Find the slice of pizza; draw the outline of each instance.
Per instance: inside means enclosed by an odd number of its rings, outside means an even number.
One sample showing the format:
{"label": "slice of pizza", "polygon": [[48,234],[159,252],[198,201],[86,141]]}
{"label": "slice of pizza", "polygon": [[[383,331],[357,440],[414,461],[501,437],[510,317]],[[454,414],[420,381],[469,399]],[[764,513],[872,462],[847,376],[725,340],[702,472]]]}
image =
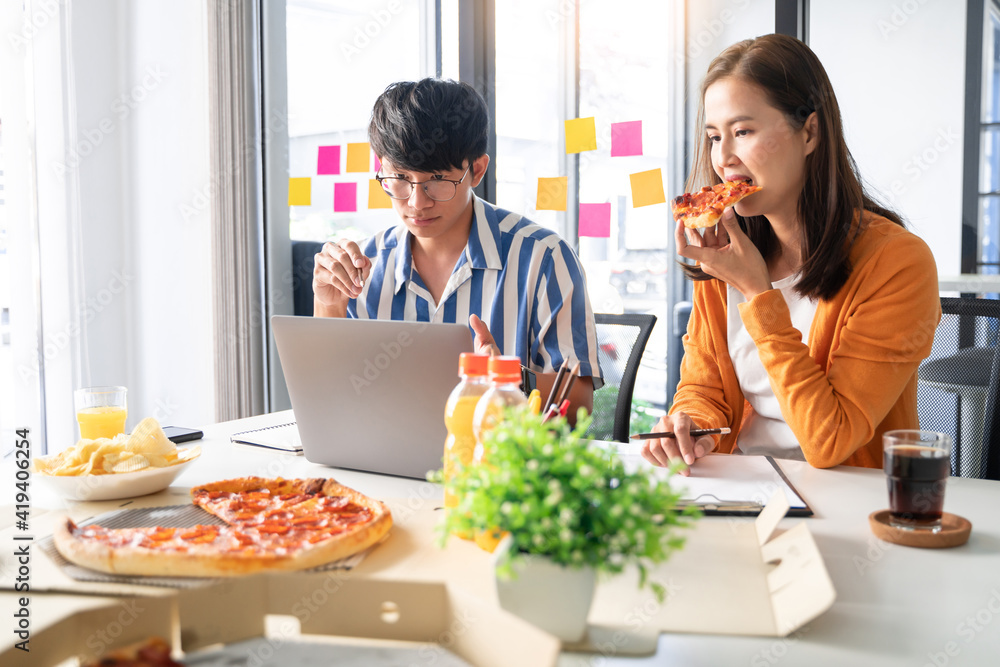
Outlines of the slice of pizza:
{"label": "slice of pizza", "polygon": [[192,489],[193,502],[224,521],[227,525],[200,525],[188,528],[154,527],[108,529],[98,525],[77,526],[68,519],[59,526],[54,536],[55,546],[64,557],[78,565],[109,573],[152,576],[182,576],[205,577],[235,576],[267,570],[301,570],[319,566],[359,553],[380,541],[392,525],[391,514],[385,505],[331,479],[272,479],[249,477],[213,483]]}
{"label": "slice of pizza", "polygon": [[171,647],[162,637],[152,637],[144,642],[135,644],[115,651],[100,658],[96,661],[84,663],[81,667],[184,667],[182,663],[174,661],[171,657]]}
{"label": "slice of pizza", "polygon": [[733,205],[745,198],[761,190],[761,186],[755,186],[749,181],[737,181],[722,182],[712,187],[706,186],[696,193],[686,193],[675,198],[672,203],[672,208],[674,219],[682,222],[688,228],[700,228],[714,226],[719,222],[725,208]]}

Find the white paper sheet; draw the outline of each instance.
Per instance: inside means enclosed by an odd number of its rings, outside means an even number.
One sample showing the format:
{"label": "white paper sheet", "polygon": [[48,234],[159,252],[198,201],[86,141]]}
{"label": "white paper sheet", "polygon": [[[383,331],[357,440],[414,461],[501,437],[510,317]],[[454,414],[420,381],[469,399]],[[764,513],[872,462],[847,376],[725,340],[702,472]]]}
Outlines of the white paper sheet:
{"label": "white paper sheet", "polygon": [[[686,489],[681,500],[701,505],[718,504],[722,510],[726,505],[737,504],[764,506],[774,492],[781,489],[785,495],[791,508],[801,510],[809,506],[782,478],[764,456],[720,455],[713,454],[700,459],[692,466],[689,478],[678,475],[669,478],[672,487]],[[616,449],[628,468],[653,466],[642,458],[640,452],[643,443],[623,443],[595,441],[595,444]],[[668,480],[666,469],[655,468],[658,478]],[[739,478],[732,475],[734,460],[739,471]],[[720,463],[726,461],[726,474]]]}

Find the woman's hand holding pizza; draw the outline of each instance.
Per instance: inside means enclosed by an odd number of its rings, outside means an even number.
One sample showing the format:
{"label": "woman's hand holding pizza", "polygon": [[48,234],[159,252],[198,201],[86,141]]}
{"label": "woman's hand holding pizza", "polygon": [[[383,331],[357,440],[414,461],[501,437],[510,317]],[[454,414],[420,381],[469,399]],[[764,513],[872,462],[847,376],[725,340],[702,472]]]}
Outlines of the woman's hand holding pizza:
{"label": "woman's hand holding pizza", "polygon": [[748,302],[758,293],[771,289],[767,265],[760,253],[739,226],[733,210],[730,206],[723,213],[720,225],[706,228],[703,237],[696,229],[687,229],[682,222],[678,222],[675,237],[678,254],[686,258],[696,260],[706,273],[725,282],[741,292]]}

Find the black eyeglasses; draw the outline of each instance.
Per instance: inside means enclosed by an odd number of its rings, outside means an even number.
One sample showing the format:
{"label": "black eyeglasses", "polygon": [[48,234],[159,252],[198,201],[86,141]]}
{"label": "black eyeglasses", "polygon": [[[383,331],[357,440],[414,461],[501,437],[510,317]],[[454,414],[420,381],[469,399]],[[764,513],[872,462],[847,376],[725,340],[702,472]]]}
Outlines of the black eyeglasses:
{"label": "black eyeglasses", "polygon": [[407,200],[411,195],[415,186],[421,185],[428,198],[435,201],[448,201],[455,197],[458,185],[462,183],[471,168],[471,163],[458,181],[441,178],[434,178],[421,182],[415,182],[399,177],[385,177],[381,175],[375,175],[384,190],[392,199]]}

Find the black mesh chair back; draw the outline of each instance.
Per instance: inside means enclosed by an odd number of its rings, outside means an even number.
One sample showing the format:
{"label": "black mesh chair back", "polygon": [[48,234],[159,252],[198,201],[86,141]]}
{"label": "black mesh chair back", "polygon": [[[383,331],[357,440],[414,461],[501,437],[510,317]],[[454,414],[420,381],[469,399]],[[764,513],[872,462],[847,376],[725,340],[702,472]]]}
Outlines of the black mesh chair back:
{"label": "black mesh chair back", "polygon": [[1000,480],[1000,357],[1000,301],[992,299],[942,297],[942,319],[937,329],[930,357],[922,363],[918,371],[918,411],[921,429],[950,433],[953,439],[952,475]]}
{"label": "black mesh chair back", "polygon": [[598,357],[604,380],[604,386],[594,392],[593,420],[587,435],[593,439],[627,442],[628,438],[633,393],[636,377],[643,352],[656,321],[656,316],[648,314],[595,314]]}
{"label": "black mesh chair back", "polygon": [[292,249],[293,295],[294,315],[313,316],[314,296],[312,284],[315,255],[321,251],[324,244],[320,242],[292,240]]}

